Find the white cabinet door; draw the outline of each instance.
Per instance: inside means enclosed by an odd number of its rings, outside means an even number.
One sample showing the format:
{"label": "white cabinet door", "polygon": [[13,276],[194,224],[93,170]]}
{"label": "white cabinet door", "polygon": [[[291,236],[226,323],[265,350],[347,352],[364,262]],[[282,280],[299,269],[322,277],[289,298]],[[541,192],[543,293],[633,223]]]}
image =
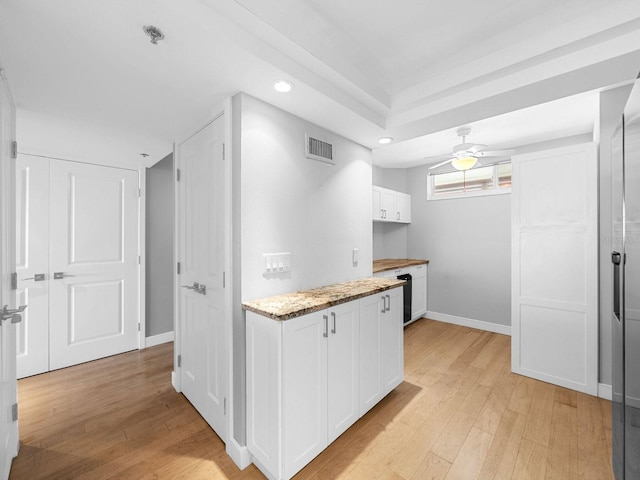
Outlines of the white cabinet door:
{"label": "white cabinet door", "polygon": [[426,313],[427,309],[427,264],[423,265],[417,265],[411,268],[412,282],[412,320],[420,317]]}
{"label": "white cabinet door", "polygon": [[52,276],[49,282],[50,294],[50,369],[57,369],[138,348],[138,323],[139,319],[138,300],[138,172],[134,171],[65,161],[51,161],[50,166],[50,195],[54,218],[50,223],[50,269]]}
{"label": "white cabinet door", "polygon": [[400,192],[395,192],[396,202],[395,204],[396,208],[396,212],[395,221],[402,223],[411,223],[411,195]]}
{"label": "white cabinet door", "polygon": [[324,310],[282,322],[283,336],[283,399],[282,403],[283,413],[283,452],[284,478],[290,478],[323,450],[327,445],[327,347],[329,332],[328,311]]}
{"label": "white cabinet door", "polygon": [[49,224],[50,218],[49,171],[50,159],[29,155],[18,155],[16,167],[16,259],[18,283],[17,293],[19,304],[28,304],[29,308],[23,314],[23,321],[17,327],[17,375],[21,378],[49,371],[49,285],[50,281],[49,262]]}
{"label": "white cabinet door", "polygon": [[598,380],[598,165],[596,143],[589,143],[528,154],[513,156],[512,219],[512,367],[514,372],[593,395],[597,394]]}
{"label": "white cabinet door", "polygon": [[360,413],[359,402],[359,364],[360,360],[359,351],[359,321],[360,309],[358,300],[331,307],[328,311],[329,315],[328,362],[328,381],[327,386],[328,408],[328,443],[332,442],[359,418]]}
{"label": "white cabinet door", "polygon": [[382,380],[381,337],[382,333],[381,318],[384,298],[379,295],[372,295],[360,299],[360,327],[359,331],[360,347],[360,415],[363,415],[381,400],[383,396],[382,389]]}
{"label": "white cabinet door", "polygon": [[178,192],[179,259],[181,267],[179,296],[181,375],[181,389],[184,394],[223,441],[227,440],[226,402],[227,380],[226,339],[223,280],[225,243],[224,212],[224,163],[223,159],[224,117],[220,117],[178,146],[177,154],[181,177],[177,184]]}
{"label": "white cabinet door", "polygon": [[403,334],[403,315],[402,286],[385,292],[382,296],[385,306],[385,311],[382,315],[381,326],[381,341],[382,375],[383,395],[387,394],[402,382],[404,375]]}
{"label": "white cabinet door", "polygon": [[246,314],[246,351],[247,447],[253,457],[253,461],[262,471],[269,472],[276,478],[282,478],[282,332],[281,323],[249,311]]}

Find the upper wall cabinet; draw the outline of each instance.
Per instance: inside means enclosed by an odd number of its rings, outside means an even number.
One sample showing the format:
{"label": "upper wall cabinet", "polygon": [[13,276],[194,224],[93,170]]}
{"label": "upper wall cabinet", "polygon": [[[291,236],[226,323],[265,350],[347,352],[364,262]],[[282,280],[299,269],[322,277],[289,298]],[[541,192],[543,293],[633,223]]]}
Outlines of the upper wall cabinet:
{"label": "upper wall cabinet", "polygon": [[411,195],[377,186],[373,186],[373,191],[372,214],[373,221],[403,223],[411,223]]}

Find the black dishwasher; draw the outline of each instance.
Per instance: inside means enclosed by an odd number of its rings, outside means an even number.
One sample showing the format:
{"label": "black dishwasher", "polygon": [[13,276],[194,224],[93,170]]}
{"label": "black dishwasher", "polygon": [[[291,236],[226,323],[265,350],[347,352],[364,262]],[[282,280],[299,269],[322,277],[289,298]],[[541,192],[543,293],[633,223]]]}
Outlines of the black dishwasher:
{"label": "black dishwasher", "polygon": [[405,280],[406,282],[403,286],[403,302],[404,310],[403,323],[405,324],[411,321],[412,311],[411,313],[412,293],[412,277],[409,273],[397,276],[397,279],[401,280]]}

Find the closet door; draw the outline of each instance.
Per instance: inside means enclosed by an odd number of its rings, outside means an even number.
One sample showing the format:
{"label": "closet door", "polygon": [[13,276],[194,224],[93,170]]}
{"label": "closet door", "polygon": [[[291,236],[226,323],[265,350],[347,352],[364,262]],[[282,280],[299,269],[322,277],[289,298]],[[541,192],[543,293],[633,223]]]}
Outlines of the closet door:
{"label": "closet door", "polygon": [[49,371],[49,159],[30,155],[19,155],[17,160],[16,177],[16,255],[18,286],[17,293],[19,305],[29,305],[23,314],[23,322],[17,324],[17,375],[21,378]]}
{"label": "closet door", "polygon": [[138,348],[139,296],[139,250],[138,233],[139,193],[138,172],[134,171],[65,161],[50,161],[50,275],[49,279],[50,297],[50,369],[56,369],[131,350]]}
{"label": "closet door", "polygon": [[513,157],[512,216],[512,370],[517,373],[590,394],[597,395],[598,361],[598,315],[597,156],[596,143],[589,143]]}

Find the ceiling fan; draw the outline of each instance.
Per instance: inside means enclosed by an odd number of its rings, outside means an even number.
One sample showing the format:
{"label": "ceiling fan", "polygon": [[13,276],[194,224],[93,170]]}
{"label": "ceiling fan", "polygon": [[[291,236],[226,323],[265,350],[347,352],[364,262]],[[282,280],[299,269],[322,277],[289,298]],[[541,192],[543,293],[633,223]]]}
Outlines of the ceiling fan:
{"label": "ceiling fan", "polygon": [[490,157],[503,157],[512,155],[516,151],[512,149],[488,151],[484,150],[487,146],[482,144],[466,143],[466,138],[471,131],[471,127],[461,127],[455,132],[463,141],[459,144],[454,146],[450,155],[429,158],[428,160],[437,160],[443,158],[447,158],[446,160],[428,168],[434,169],[449,163],[457,170],[465,171],[470,169],[477,165],[479,158]]}

